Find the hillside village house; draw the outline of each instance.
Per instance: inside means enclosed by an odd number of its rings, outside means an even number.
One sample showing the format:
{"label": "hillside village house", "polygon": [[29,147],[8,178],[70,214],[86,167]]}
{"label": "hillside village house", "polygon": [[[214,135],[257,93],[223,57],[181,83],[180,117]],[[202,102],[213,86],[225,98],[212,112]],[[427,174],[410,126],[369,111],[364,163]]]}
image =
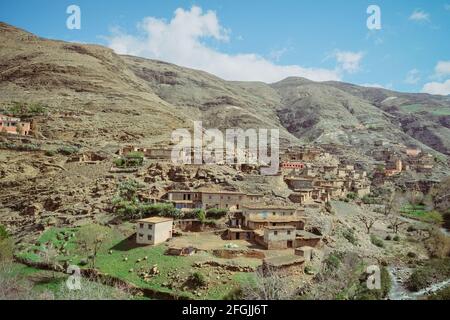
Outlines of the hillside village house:
{"label": "hillside village house", "polygon": [[21,122],[21,119],[19,118],[10,117],[5,115],[0,114],[0,132],[5,132],[10,134],[14,134],[29,135],[29,134],[31,130],[31,124],[27,122]]}
{"label": "hillside village house", "polygon": [[[233,213],[230,218],[229,223],[230,227],[227,232],[227,238],[230,240],[242,240],[253,241],[262,246],[268,250],[275,250],[292,248],[296,248],[298,243],[303,243],[305,236],[310,237],[315,236],[306,232],[302,234],[298,234],[297,232],[304,229],[306,218],[300,214],[304,211],[295,208],[281,205],[275,205],[255,204],[253,205],[243,205],[242,211]],[[319,242],[313,245],[318,246]]]}
{"label": "hillside village house", "polygon": [[243,204],[248,203],[257,202],[261,200],[263,195],[253,194],[245,194],[240,192],[226,191],[208,191],[198,190],[194,191],[188,190],[174,190],[168,192],[168,201],[174,204],[176,208],[181,209],[205,209],[203,210],[215,209],[240,210]]}
{"label": "hillside village house", "polygon": [[173,228],[173,218],[153,217],[150,218],[144,219],[137,221],[136,234],[136,241],[138,244],[149,245],[156,245],[164,242],[171,238],[172,238]]}

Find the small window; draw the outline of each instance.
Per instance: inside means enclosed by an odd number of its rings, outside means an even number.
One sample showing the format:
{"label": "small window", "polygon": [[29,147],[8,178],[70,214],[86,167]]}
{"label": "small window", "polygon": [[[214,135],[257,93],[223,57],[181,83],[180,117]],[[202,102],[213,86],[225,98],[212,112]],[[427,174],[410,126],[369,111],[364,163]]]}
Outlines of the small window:
{"label": "small window", "polygon": [[140,223],[140,228],[143,229],[144,228],[144,224],[142,223]]}
{"label": "small window", "polygon": [[139,237],[142,238],[145,236],[143,234],[139,234]]}
{"label": "small window", "polygon": [[276,214],[276,212],[273,212],[273,216],[277,215]]}
{"label": "small window", "polygon": [[153,225],[149,224],[148,227],[149,230],[152,230],[153,229]]}
{"label": "small window", "polygon": [[290,235],[291,235],[291,231],[287,231],[287,234]]}
{"label": "small window", "polygon": [[274,231],[274,235],[277,236],[278,235],[278,231]]}
{"label": "small window", "polygon": [[152,241],[152,235],[148,235],[148,237],[147,235],[148,241]]}

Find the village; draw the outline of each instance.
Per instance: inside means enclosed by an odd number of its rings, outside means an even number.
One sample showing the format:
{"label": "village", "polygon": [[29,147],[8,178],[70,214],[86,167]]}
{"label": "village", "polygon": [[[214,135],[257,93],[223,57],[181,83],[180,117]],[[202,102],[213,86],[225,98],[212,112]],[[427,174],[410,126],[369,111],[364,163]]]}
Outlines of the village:
{"label": "village", "polygon": [[[48,145],[40,133],[46,122],[40,114],[23,115],[1,115],[2,148],[14,152],[43,153],[50,167],[63,177],[70,177],[68,170],[97,178],[91,200],[83,206],[79,214],[66,218],[62,194],[52,196],[39,205],[24,198],[23,210],[31,224],[37,218],[40,222],[37,246],[26,246],[18,255],[20,261],[41,261],[42,250],[57,243],[58,260],[64,267],[74,262],[83,267],[95,268],[114,274],[124,274],[128,284],[151,289],[151,297],[172,298],[179,296],[198,299],[220,299],[260,273],[265,277],[282,276],[283,285],[293,291],[311,286],[334,252],[345,251],[348,245],[336,239],[336,232],[352,243],[356,243],[355,233],[346,224],[369,230],[368,240],[364,240],[360,252],[369,261],[382,256],[372,230],[381,238],[398,238],[399,218],[365,217],[389,205],[380,196],[380,191],[389,188],[426,194],[441,181],[432,178],[436,168],[442,165],[436,157],[417,146],[392,144],[377,140],[367,152],[367,158],[355,158],[349,149],[329,144],[283,145],[276,163],[278,170],[270,175],[262,172],[274,163],[238,163],[238,155],[248,159],[259,152],[226,148],[227,158],[216,163],[209,163],[207,157],[198,163],[198,147],[186,147],[180,150],[184,163],[173,162],[174,143],[159,143],[147,146],[127,145],[101,151],[90,148],[63,146],[55,150],[51,141]],[[91,232],[112,237],[114,245],[105,247],[97,264],[89,252],[79,255],[79,241],[69,235],[90,227],[95,228]],[[57,118],[75,119],[79,116],[75,114],[52,115]],[[8,217],[9,224],[15,227],[17,219]],[[405,226],[402,230],[408,235],[411,228]],[[347,217],[346,211],[355,213]]]}

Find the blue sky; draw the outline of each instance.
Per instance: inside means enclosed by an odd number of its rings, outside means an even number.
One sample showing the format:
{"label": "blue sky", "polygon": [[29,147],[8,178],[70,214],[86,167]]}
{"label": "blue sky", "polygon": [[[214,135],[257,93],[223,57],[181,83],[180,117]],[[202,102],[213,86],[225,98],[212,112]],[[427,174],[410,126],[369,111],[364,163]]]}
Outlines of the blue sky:
{"label": "blue sky", "polygon": [[[163,60],[190,67],[207,71],[229,80],[256,80],[268,82],[278,81],[287,76],[304,76],[314,80],[338,80],[365,85],[380,86],[402,91],[450,94],[450,0],[371,0],[325,0],[319,1],[293,0],[265,1],[209,0],[186,1],[164,0],[97,1],[79,0],[24,0],[4,1],[0,1],[0,20],[25,29],[42,37],[87,43],[96,43],[111,47],[118,52]],[[74,4],[81,8],[81,30],[70,30],[66,27],[67,7]],[[367,7],[374,4],[381,8],[381,30],[368,30],[366,23],[368,18]]]}

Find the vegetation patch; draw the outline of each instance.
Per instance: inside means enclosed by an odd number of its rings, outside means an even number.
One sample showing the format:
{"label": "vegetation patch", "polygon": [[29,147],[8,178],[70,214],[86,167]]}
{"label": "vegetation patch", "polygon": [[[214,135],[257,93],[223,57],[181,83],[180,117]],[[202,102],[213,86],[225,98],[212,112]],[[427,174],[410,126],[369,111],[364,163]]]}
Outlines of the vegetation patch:
{"label": "vegetation patch", "polygon": [[425,264],[415,269],[408,280],[407,285],[408,289],[412,291],[418,291],[427,287],[435,283],[447,280],[450,276],[450,259],[449,257],[441,259],[435,259],[425,262]]}
{"label": "vegetation patch", "polygon": [[444,220],[443,219],[443,215],[438,212],[433,210],[431,211],[426,210],[426,209],[425,205],[419,204],[418,205],[408,204],[401,209],[401,213],[406,217],[418,220],[429,223],[442,224]]}

